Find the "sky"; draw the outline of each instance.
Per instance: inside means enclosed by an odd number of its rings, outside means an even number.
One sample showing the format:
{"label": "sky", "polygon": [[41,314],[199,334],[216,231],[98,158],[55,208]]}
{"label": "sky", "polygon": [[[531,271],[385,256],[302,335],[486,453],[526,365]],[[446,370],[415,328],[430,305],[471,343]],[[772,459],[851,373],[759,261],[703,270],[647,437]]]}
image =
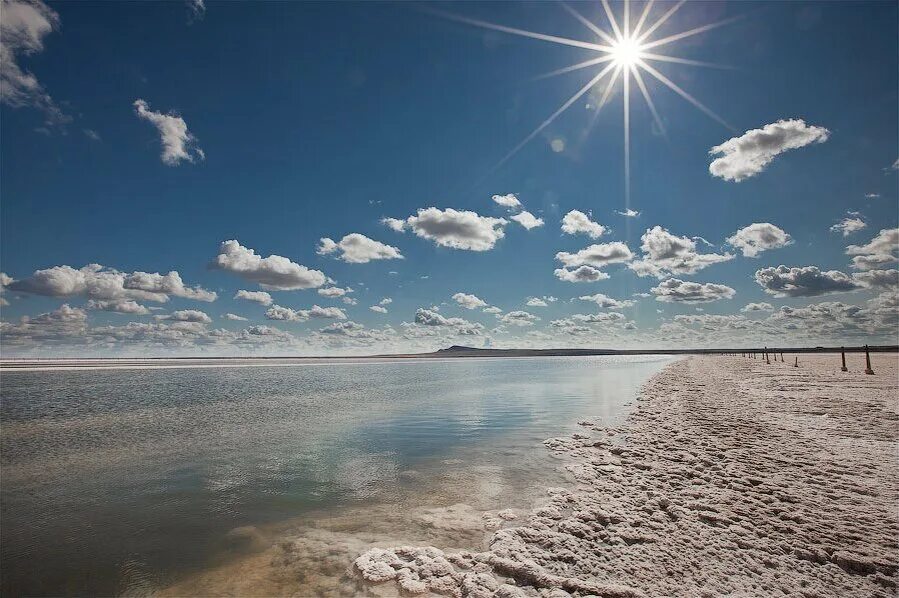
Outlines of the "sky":
{"label": "sky", "polygon": [[5,356],[330,355],[429,351],[449,346],[639,348],[896,343],[899,332],[899,203],[899,97],[899,8],[895,2],[726,2],[436,3],[52,2],[1,0],[0,29],[0,348]]}

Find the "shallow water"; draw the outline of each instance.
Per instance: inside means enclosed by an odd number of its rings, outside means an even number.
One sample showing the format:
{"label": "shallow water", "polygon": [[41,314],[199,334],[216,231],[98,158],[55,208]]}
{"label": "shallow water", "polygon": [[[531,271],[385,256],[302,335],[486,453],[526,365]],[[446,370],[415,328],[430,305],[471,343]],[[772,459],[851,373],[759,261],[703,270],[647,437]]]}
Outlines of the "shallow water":
{"label": "shallow water", "polygon": [[5,372],[0,387],[0,464],[2,468],[0,552],[3,595],[139,593],[165,587],[232,560],[253,547],[243,530],[279,530],[289,521],[341,521],[350,534],[363,534],[379,525],[370,514],[412,508],[419,501],[450,504],[461,496],[478,509],[524,507],[560,475],[540,441],[573,430],[578,419],[596,416],[612,422],[621,418],[639,386],[671,360],[665,357],[575,357],[563,358],[408,360],[385,363],[326,363],[300,367],[102,370]]}

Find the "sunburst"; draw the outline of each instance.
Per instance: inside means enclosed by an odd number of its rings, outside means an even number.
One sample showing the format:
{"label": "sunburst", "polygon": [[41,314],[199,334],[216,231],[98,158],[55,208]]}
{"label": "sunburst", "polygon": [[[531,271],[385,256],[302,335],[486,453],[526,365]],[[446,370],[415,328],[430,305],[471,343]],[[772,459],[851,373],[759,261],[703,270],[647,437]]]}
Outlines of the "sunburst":
{"label": "sunburst", "polygon": [[538,79],[545,79],[585,69],[595,68],[595,73],[586,84],[576,92],[500,160],[492,170],[500,167],[556,120],[559,116],[608,77],[608,83],[602,93],[593,117],[594,120],[619,82],[623,95],[624,163],[625,198],[626,207],[630,207],[630,105],[632,84],[638,88],[660,132],[666,135],[664,126],[643,75],[647,74],[673,91],[709,117],[731,130],[735,129],[709,108],[654,67],[652,63],[669,63],[692,66],[719,68],[730,68],[722,65],[658,53],[657,49],[732,22],[741,17],[733,17],[662,37],[653,36],[687,1],[678,0],[648,25],[656,0],[646,0],[635,24],[631,28],[630,0],[624,0],[621,21],[615,14],[607,0],[600,0],[611,30],[607,31],[587,18],[571,6],[562,2],[561,6],[595,35],[594,42],[562,37],[510,27],[436,10],[429,11],[448,19],[474,26],[555,44],[580,48],[596,52],[596,57],[537,76]]}

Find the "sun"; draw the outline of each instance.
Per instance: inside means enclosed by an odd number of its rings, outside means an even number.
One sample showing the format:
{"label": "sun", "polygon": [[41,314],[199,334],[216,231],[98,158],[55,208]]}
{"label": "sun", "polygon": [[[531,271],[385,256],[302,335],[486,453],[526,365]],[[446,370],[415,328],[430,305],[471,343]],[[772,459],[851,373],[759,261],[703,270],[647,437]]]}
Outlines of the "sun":
{"label": "sun", "polygon": [[618,66],[623,67],[630,67],[638,63],[641,58],[643,47],[636,38],[627,37],[619,40],[612,44],[609,53],[612,57],[612,61]]}
{"label": "sun", "polygon": [[[427,9],[430,13],[465,24],[560,45],[589,50],[595,53],[595,57],[540,75],[536,79],[545,79],[584,69],[595,69],[595,73],[584,86],[577,91],[497,163],[490,172],[497,169],[554,122],[556,118],[573,105],[587,93],[600,91],[602,80],[608,77],[587,132],[620,80],[623,100],[625,208],[630,208],[630,105],[632,90],[638,89],[649,109],[657,129],[662,135],[667,136],[663,122],[656,108],[645,80],[651,77],[677,94],[708,116],[734,132],[732,126],[652,65],[661,63],[718,68],[731,68],[722,65],[658,53],[657,49],[737,20],[738,16],[661,37],[654,35],[687,1],[657,2],[653,0],[643,0],[641,13],[632,26],[631,0],[624,0],[617,4],[622,8],[620,18],[615,14],[608,0],[599,0],[611,32],[594,23],[562,0],[559,5],[589,30],[596,37],[591,41],[568,38],[520,29],[470,18],[435,9]],[[650,19],[652,12],[659,12],[659,6],[665,11],[658,18]]]}

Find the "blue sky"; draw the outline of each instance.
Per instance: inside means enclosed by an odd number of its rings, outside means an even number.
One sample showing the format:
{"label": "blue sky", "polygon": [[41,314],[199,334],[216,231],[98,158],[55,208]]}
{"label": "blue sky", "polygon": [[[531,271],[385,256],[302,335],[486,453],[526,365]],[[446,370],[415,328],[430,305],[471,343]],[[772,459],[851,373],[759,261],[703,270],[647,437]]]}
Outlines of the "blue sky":
{"label": "blue sky", "polygon": [[[649,51],[732,68],[650,63],[731,126],[718,122],[642,71],[665,130],[664,136],[631,78],[630,117],[630,201],[625,196],[622,78],[595,115],[608,76],[498,167],[500,160],[606,64],[547,78],[536,76],[601,55],[594,49],[557,44],[448,19],[438,12],[596,44],[606,43],[556,3],[438,3],[26,3],[4,0],[0,271],[5,272],[2,341],[6,354],[325,354],[428,350],[452,344],[483,346],[698,346],[758,342],[771,345],[896,341],[897,105],[899,63],[896,3],[686,3],[654,32],[654,40],[738,16],[735,20]],[[323,274],[271,285],[273,261],[253,262],[250,251]],[[563,217],[575,209],[605,229],[600,236],[562,231]],[[340,240],[354,233],[368,238],[351,253],[321,251],[320,239]],[[208,299],[133,273],[164,274],[175,270],[188,288],[201,287]],[[601,2],[573,4],[586,19],[613,33]],[[272,305],[234,298],[238,290],[267,290]],[[237,240],[241,252],[211,268],[227,240]],[[760,252],[727,240],[754,223],[738,238],[763,239]],[[524,210],[543,223],[528,230],[511,218]],[[647,27],[674,5],[657,2],[646,19]],[[581,266],[592,283],[561,280]],[[511,194],[522,204],[512,210],[491,198]],[[90,263],[103,265],[103,278],[80,270]],[[342,297],[318,293],[330,287],[353,290]],[[392,230],[382,218],[403,219],[403,232]],[[732,139],[733,154],[709,153]],[[646,5],[630,4],[632,26]],[[709,168],[715,158],[726,158],[716,177]],[[553,297],[543,306],[526,304],[532,297]],[[625,6],[610,4],[620,24]],[[614,301],[577,299],[600,294]],[[175,147],[166,159],[166,134]]]}

